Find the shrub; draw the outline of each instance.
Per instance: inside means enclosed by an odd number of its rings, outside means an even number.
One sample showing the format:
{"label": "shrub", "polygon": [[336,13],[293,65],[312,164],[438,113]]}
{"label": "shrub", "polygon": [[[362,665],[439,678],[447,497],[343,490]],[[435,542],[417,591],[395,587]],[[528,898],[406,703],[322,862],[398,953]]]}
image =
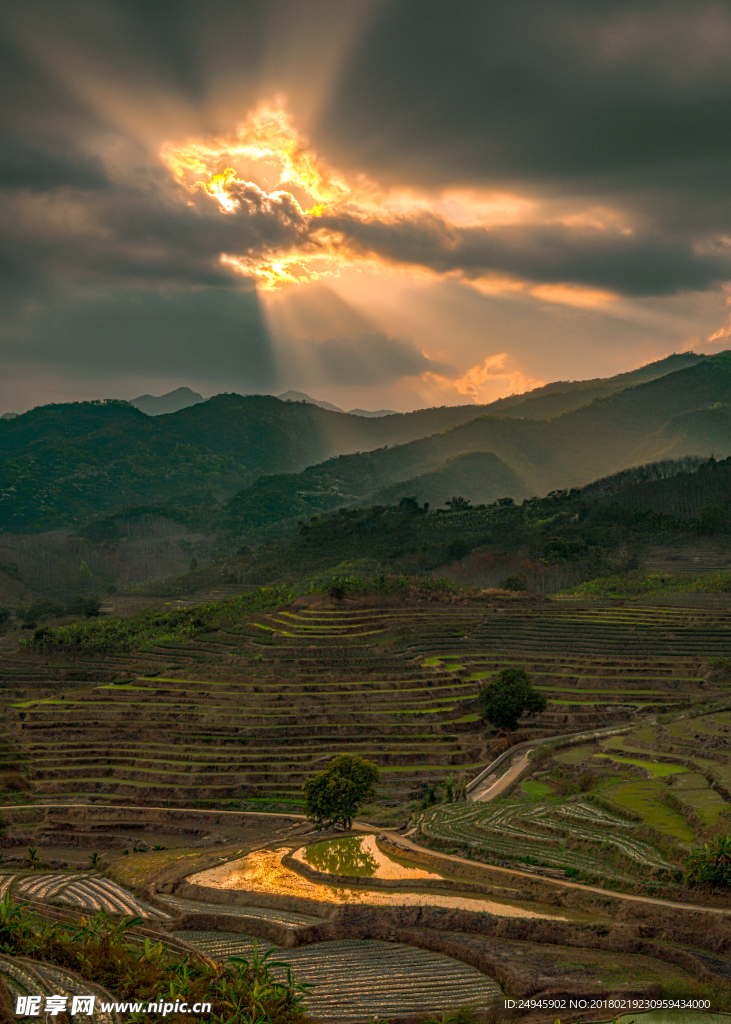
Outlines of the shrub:
{"label": "shrub", "polygon": [[471,504],[469,500],[463,496],[454,495],[452,498],[445,501],[445,505],[453,512],[460,511],[465,511],[471,508]]}
{"label": "shrub", "polygon": [[134,650],[148,648],[160,642],[185,641],[204,626],[212,630],[236,621],[243,615],[273,608],[291,601],[294,595],[287,586],[270,588],[263,587],[251,594],[237,595],[218,602],[211,602],[185,609],[161,612],[148,610],[127,619],[104,618],[85,623],[74,623],[54,629],[37,630],[31,638],[18,641],[23,645],[46,651],[57,651],[99,653],[128,653]]}
{"label": "shrub", "polygon": [[294,982],[288,969],[286,984],[276,981],[269,968],[273,966],[289,968],[287,964],[270,961],[274,948],[261,955],[255,946],[251,960],[233,956],[227,963],[215,964],[207,960],[176,960],[168,956],[162,942],[153,943],[147,937],[141,945],[133,944],[127,932],[142,921],[138,918],[124,919],[115,924],[103,910],[90,920],[83,918],[78,926],[40,922],[36,916],[15,904],[7,894],[0,903],[0,950],[15,956],[23,956],[58,965],[107,988],[119,999],[146,1003],[159,1001],[162,993],[173,1002],[211,1002],[211,1015],[199,1016],[173,1014],[165,1017],[159,1013],[144,1014],[144,1020],[192,1024],[206,1020],[229,1024],[255,1020],[260,1024],[294,1024],[304,1018],[303,997],[307,986]]}
{"label": "shrub", "polygon": [[686,874],[683,879],[687,885],[695,887],[726,888],[731,888],[731,836],[716,836],[711,845],[705,844],[702,848],[694,849],[688,857]]}
{"label": "shrub", "polygon": [[340,601],[344,599],[347,591],[348,581],[342,577],[338,576],[334,576],[330,582],[326,587],[326,592],[330,597]]}
{"label": "shrub", "polygon": [[515,575],[510,575],[502,582],[503,589],[514,592],[527,591],[528,587],[525,579],[522,575],[514,574]]}

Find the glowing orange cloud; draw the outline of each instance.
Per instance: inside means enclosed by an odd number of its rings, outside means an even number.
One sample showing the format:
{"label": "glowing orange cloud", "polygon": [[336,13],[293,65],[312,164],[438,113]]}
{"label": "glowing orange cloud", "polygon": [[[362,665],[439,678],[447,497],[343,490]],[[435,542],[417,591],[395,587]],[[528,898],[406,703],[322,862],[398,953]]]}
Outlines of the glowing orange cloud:
{"label": "glowing orange cloud", "polygon": [[484,403],[495,400],[499,395],[520,394],[543,385],[545,381],[532,378],[517,370],[506,369],[505,364],[508,357],[508,353],[500,353],[487,357],[483,362],[468,369],[462,377],[454,380],[429,372],[423,374],[422,379],[430,388],[443,394],[455,391],[476,403]]}
{"label": "glowing orange cloud", "polygon": [[607,304],[618,299],[616,294],[604,290],[569,284],[543,284],[535,285],[513,278],[495,275],[488,275],[474,279],[469,282],[479,292],[486,295],[495,295],[517,293],[528,295],[541,301],[566,305],[578,308],[593,309],[604,308]]}
{"label": "glowing orange cloud", "polygon": [[350,187],[311,153],[304,148],[284,111],[263,106],[232,134],[208,141],[190,141],[181,147],[170,143],[164,146],[161,155],[179,181],[189,186],[193,177],[193,187],[201,187],[215,197],[228,212],[234,208],[228,195],[228,186],[237,179],[237,172],[229,165],[238,162],[273,165],[278,173],[277,184],[298,187],[316,202],[310,212],[317,213],[317,204],[330,204],[350,194]]}
{"label": "glowing orange cloud", "polygon": [[580,308],[596,308],[601,307],[617,299],[615,294],[601,290],[572,285],[543,284],[528,289],[529,293],[534,297],[548,302],[564,304]]}
{"label": "glowing orange cloud", "polygon": [[[242,251],[223,252],[220,259],[234,270],[255,280],[262,289],[272,290],[340,274],[344,267],[396,268],[433,279],[452,277],[487,294],[517,291],[541,300],[581,307],[599,307],[614,298],[610,293],[563,283],[542,284],[459,267],[454,254],[464,245],[468,263],[475,232],[535,221],[534,201],[502,192],[455,191],[435,196],[403,191],[386,193],[362,175],[349,182],[306,146],[282,109],[264,105],[229,135],[165,144],[160,155],[180,185],[194,195],[207,195],[217,202],[223,214],[248,218],[254,241],[241,244]],[[596,229],[614,226],[607,211],[592,211],[580,222]]]}

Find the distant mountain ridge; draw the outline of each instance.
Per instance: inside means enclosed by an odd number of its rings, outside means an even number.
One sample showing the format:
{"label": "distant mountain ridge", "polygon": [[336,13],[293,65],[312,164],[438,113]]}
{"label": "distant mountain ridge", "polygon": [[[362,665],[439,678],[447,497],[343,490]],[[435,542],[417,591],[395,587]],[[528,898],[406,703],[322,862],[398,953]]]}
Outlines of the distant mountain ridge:
{"label": "distant mountain ridge", "polygon": [[130,401],[130,404],[149,416],[154,416],[176,412],[182,409],[204,401],[203,396],[187,387],[182,387],[160,396],[144,395]]}
{"label": "distant mountain ridge", "polygon": [[[704,357],[691,352],[673,355],[642,367],[610,378],[600,378],[584,381],[560,381],[547,384],[525,393],[508,396],[481,407],[473,406],[507,415],[527,415],[532,417],[547,418],[613,392],[693,364]],[[151,416],[172,413],[205,401],[201,395],[186,386],[160,396],[143,395],[131,400],[130,404]],[[275,397],[284,402],[304,402],[330,411],[342,413],[346,411],[331,403],[313,398],[304,392],[289,390]],[[400,414],[392,410],[383,409],[372,411],[356,408],[347,411],[349,415],[374,418]],[[11,418],[18,414],[7,413],[1,418]],[[256,397],[249,394],[241,397]]]}
{"label": "distant mountain ridge", "polygon": [[[469,452],[490,453],[513,474],[516,482],[504,496],[518,498],[563,488],[580,487],[592,480],[647,461],[647,451],[658,431],[674,433],[673,458],[694,454],[708,455],[709,429],[717,457],[731,456],[731,420],[724,406],[731,401],[731,352],[697,361],[690,366],[594,400],[577,409],[571,409],[547,421],[485,414],[440,433],[389,448],[336,457],[297,474],[262,477],[230,499],[226,507],[233,528],[252,535],[280,524],[343,506],[376,502],[386,493],[392,500],[417,492],[432,472],[445,469],[450,461]],[[491,481],[475,478],[473,489],[485,490]]]}
{"label": "distant mountain ridge", "polygon": [[[704,454],[710,437],[720,458],[729,427],[721,406],[731,404],[726,355],[708,357],[691,354],[672,357],[606,381],[559,383],[483,406],[451,406],[369,417],[328,410],[304,401],[282,401],[274,397],[221,394],[170,413],[145,414],[133,404],[114,400],[41,406],[12,419],[0,419],[0,530],[18,532],[75,528],[98,517],[131,508],[172,506],[211,525],[256,536],[298,517],[372,497],[374,502],[407,485],[418,493],[437,493],[470,467],[476,490],[488,496],[497,486],[518,496],[581,483],[647,459],[648,449],[671,450],[673,454]],[[460,457],[481,452],[473,461]],[[712,405],[722,412],[707,414]]]}

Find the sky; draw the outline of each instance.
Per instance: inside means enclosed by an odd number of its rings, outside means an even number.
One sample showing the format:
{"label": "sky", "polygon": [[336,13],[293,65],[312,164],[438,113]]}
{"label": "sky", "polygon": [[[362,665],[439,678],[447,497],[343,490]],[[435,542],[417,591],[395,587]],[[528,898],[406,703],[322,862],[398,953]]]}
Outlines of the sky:
{"label": "sky", "polygon": [[220,0],[215,4],[138,0],[0,0],[0,360],[0,411],[20,412],[43,403],[160,394],[185,385],[208,396],[225,391],[277,394],[292,388],[347,408],[394,409],[487,402],[552,381],[610,376],[678,351],[715,352],[729,347],[731,330],[731,2],[625,0],[357,0]]}

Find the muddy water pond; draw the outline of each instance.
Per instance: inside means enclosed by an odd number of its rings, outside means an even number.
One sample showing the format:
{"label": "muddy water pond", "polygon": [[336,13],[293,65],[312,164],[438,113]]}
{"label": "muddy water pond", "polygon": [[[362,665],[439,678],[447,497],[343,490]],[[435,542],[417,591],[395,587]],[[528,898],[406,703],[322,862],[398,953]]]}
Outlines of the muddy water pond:
{"label": "muddy water pond", "polygon": [[557,920],[589,920],[589,915],[533,902],[496,899],[480,895],[429,891],[428,880],[444,877],[412,868],[415,873],[409,877],[421,883],[418,889],[410,890],[406,887],[393,890],[354,888],[314,882],[283,865],[282,858],[291,851],[283,846],[275,850],[258,850],[244,857],[192,875],[186,880],[190,883],[220,890],[245,890],[250,892],[302,897],[338,904],[352,904],[390,906],[433,906],[487,913],[503,917],[550,918]]}

